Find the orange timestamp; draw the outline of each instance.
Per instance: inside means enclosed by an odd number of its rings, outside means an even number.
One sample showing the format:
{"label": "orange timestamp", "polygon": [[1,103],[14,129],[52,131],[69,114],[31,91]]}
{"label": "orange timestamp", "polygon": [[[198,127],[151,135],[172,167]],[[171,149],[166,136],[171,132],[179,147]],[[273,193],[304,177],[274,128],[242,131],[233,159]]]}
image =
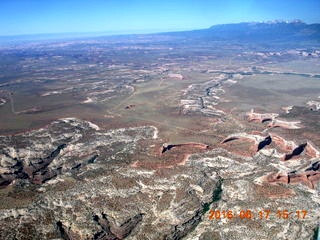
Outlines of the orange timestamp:
{"label": "orange timestamp", "polygon": [[273,211],[269,209],[263,209],[258,211],[254,211],[249,209],[241,210],[236,212],[231,210],[222,210],[222,211],[215,209],[216,210],[211,209],[209,212],[209,220],[230,219],[228,220],[235,219],[256,219],[267,220],[271,217],[274,217],[280,219],[288,219],[292,218],[301,219],[305,219],[307,216],[307,210],[303,210],[289,211],[285,209],[278,209]]}

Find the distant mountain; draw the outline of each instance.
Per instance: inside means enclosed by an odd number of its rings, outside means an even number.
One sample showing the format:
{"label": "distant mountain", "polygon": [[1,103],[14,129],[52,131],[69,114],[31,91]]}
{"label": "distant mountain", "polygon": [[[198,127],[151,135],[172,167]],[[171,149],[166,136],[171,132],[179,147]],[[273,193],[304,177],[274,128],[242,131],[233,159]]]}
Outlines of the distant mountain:
{"label": "distant mountain", "polygon": [[167,33],[167,35],[183,38],[186,40],[206,42],[209,41],[222,41],[235,42],[245,44],[257,43],[274,47],[276,46],[281,47],[299,47],[320,46],[320,24],[307,24],[300,21],[287,22],[281,21],[274,21],[272,22],[252,22],[228,24],[215,25],[209,28],[205,29],[181,32]]}
{"label": "distant mountain", "polygon": [[215,25],[207,29],[197,30],[185,32],[180,32],[172,33],[175,35],[180,35],[188,38],[208,40],[231,40],[243,42],[268,42],[307,41],[320,42],[320,24],[307,24],[300,21],[286,22],[282,21],[275,21],[273,22],[262,22],[264,23],[254,22],[227,24]]}
{"label": "distant mountain", "polygon": [[[125,42],[129,39],[140,40],[142,41],[146,39],[152,40],[175,41],[178,39],[192,43],[200,41],[204,42],[213,41],[223,41],[245,43],[258,43],[267,44],[273,47],[276,46],[298,47],[306,45],[311,46],[320,46],[320,23],[308,24],[296,20],[291,22],[283,21],[257,22],[250,22],[215,25],[206,29],[187,31],[171,32],[144,34],[122,34],[102,32],[90,33],[72,33],[50,34],[23,35],[19,36],[0,36],[0,42],[3,46],[4,43],[13,43],[33,41],[50,40],[68,40],[91,39],[107,39],[120,40]],[[173,39],[169,38],[166,37],[173,37]]]}

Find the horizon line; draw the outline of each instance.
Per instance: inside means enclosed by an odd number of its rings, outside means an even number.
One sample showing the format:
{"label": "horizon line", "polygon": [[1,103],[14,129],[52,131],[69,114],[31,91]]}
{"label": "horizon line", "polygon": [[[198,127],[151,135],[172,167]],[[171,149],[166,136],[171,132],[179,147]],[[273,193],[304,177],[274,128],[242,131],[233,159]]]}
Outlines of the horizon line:
{"label": "horizon line", "polygon": [[[50,36],[55,37],[53,36],[59,37],[59,35],[71,35],[64,37],[71,37],[69,38],[78,37],[90,37],[109,36],[132,35],[154,34],[161,33],[177,32],[184,31],[190,31],[197,30],[208,29],[214,26],[223,25],[235,24],[248,23],[263,23],[267,24],[282,23],[301,23],[309,25],[316,24],[320,24],[320,22],[314,22],[310,23],[303,21],[299,19],[289,20],[281,20],[275,19],[277,20],[257,21],[245,21],[239,22],[219,23],[204,27],[199,26],[198,28],[177,28],[155,29],[146,29],[124,30],[108,30],[94,31],[74,32],[70,31],[66,32],[59,32],[37,33],[30,33],[12,34],[0,35],[0,38],[4,39],[7,38],[14,38],[33,37]],[[79,36],[83,34],[85,36]]]}

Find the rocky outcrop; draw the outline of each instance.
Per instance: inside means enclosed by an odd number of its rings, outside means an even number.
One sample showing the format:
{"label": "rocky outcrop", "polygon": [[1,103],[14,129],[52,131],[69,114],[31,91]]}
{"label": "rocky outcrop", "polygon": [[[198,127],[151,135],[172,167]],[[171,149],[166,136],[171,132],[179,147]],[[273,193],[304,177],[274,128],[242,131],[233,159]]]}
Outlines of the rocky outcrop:
{"label": "rocky outcrop", "polygon": [[298,124],[302,123],[299,121],[293,121],[295,122],[285,121],[276,119],[274,120],[266,126],[270,128],[280,127],[286,129],[299,129],[302,127]]}
{"label": "rocky outcrop", "polygon": [[[42,184],[51,179],[59,175],[66,173],[72,173],[76,174],[82,168],[97,161],[98,153],[105,151],[102,149],[111,146],[116,142],[123,143],[128,141],[129,145],[134,145],[138,139],[151,134],[153,135],[155,130],[154,127],[143,127],[132,129],[128,129],[128,132],[133,131],[137,133],[137,137],[133,138],[126,134],[127,130],[123,129],[114,130],[102,132],[99,127],[92,123],[70,118],[71,119],[62,119],[54,122],[45,128],[34,131],[24,134],[19,134],[12,137],[4,136],[0,136],[0,145],[3,146],[0,156],[0,186],[4,187],[16,180],[21,179],[28,179],[31,183],[38,184]],[[20,147],[15,139],[22,138],[26,143],[30,142],[30,146],[26,147]],[[87,150],[86,155],[82,154],[84,145],[81,141],[85,137],[91,143],[86,146]],[[13,145],[7,146],[7,141],[11,141]],[[43,158],[40,156],[48,154]],[[112,151],[111,147],[108,151]],[[50,151],[47,149],[55,149]],[[34,140],[36,142],[31,144]]]}
{"label": "rocky outcrop", "polygon": [[[40,184],[58,175],[60,169],[51,170],[47,169],[50,164],[60,153],[66,146],[66,144],[61,144],[53,151],[47,157],[33,160],[28,162],[25,162],[21,160],[16,159],[17,163],[13,166],[4,170],[0,176],[5,180],[2,185],[8,185],[13,181],[17,179],[29,179],[33,183]],[[7,157],[10,157],[7,153]]]}
{"label": "rocky outcrop", "polygon": [[168,144],[164,143],[162,147],[161,154],[162,154],[172,149],[173,148],[183,148],[190,149],[192,152],[192,149],[208,149],[209,147],[208,145],[200,143],[189,143],[173,144]]}
{"label": "rocky outcrop", "polygon": [[272,143],[272,139],[271,136],[268,136],[264,138],[262,136],[258,135],[242,133],[238,134],[234,134],[228,137],[221,142],[223,144],[233,141],[237,140],[248,141],[254,143],[254,144],[257,148],[257,151],[259,151]]}
{"label": "rocky outcrop", "polygon": [[225,143],[240,139],[240,138],[235,136],[233,137],[228,137],[221,142],[221,143]]}
{"label": "rocky outcrop", "polygon": [[305,149],[307,145],[307,143],[302,143],[304,144],[301,144],[297,147],[290,153],[289,154],[285,154],[285,155],[283,160],[286,161],[291,159],[296,156],[299,156]]}
{"label": "rocky outcrop", "polygon": [[176,166],[181,166],[185,164],[189,157],[193,154],[209,151],[211,146],[201,143],[195,143],[192,142],[188,143],[174,144],[170,144],[164,143],[159,149],[159,146],[154,146],[153,157],[157,158],[152,161],[137,161],[130,165],[135,168],[145,168],[158,170],[168,168],[173,168]]}
{"label": "rocky outcrop", "polygon": [[270,122],[267,126],[268,128],[272,128],[279,127],[286,129],[299,129],[301,128],[300,123],[302,122],[298,121],[290,121],[280,120],[276,118],[280,115],[276,113],[255,113],[253,108],[248,114],[247,112],[248,120],[249,121],[256,121],[262,123],[267,122],[271,121]]}
{"label": "rocky outcrop", "polygon": [[75,240],[79,239],[79,236],[75,233],[72,231],[70,227],[69,228],[64,225],[61,221],[58,221],[56,224],[57,229],[60,236],[63,240]]}
{"label": "rocky outcrop", "polygon": [[289,141],[275,134],[271,134],[272,139],[275,143],[277,146],[278,147],[283,151],[289,152],[287,151],[293,151],[297,146],[293,141]]}
{"label": "rocky outcrop", "polygon": [[222,143],[226,143],[237,140],[241,140],[253,142],[255,144],[257,144],[265,139],[263,136],[255,134],[241,133],[235,133],[230,135],[221,142]]}
{"label": "rocky outcrop", "polygon": [[[229,136],[222,141],[222,145],[231,145],[224,148],[238,156],[241,156],[241,152],[239,152],[237,145],[232,145],[233,142],[249,142],[257,146],[257,152],[272,144],[272,149],[261,154],[267,154],[280,160],[287,161],[294,159],[299,160],[306,159],[314,159],[320,156],[319,150],[309,141],[297,145],[294,141],[290,141],[276,134],[270,133],[268,137],[263,138],[261,135],[242,133],[236,133]],[[286,184],[297,184],[301,183],[312,189],[316,188],[316,183],[320,181],[319,163],[317,161],[303,171],[299,170],[295,170],[286,172],[280,171],[277,173],[271,173],[262,178],[264,183],[275,184],[281,183]],[[256,121],[260,122],[271,121],[267,126],[270,128],[279,127],[286,129],[297,129],[301,127],[299,121],[291,122],[276,119],[277,114],[257,114],[252,110],[248,115],[249,121]],[[279,170],[288,169],[280,162],[276,164]],[[276,197],[277,194],[267,194],[270,196]],[[262,155],[255,154],[257,158]],[[251,151],[250,150],[247,146],[247,151]]]}
{"label": "rocky outcrop", "polygon": [[108,216],[104,213],[102,213],[102,217],[95,215],[93,219],[95,222],[101,226],[102,230],[94,235],[93,239],[106,240],[120,240],[125,238],[130,235],[130,234],[135,227],[141,222],[144,214],[138,214],[129,219],[119,226],[117,226],[108,220]]}
{"label": "rocky outcrop", "polygon": [[211,206],[215,203],[220,200],[221,196],[222,188],[222,178],[220,177],[213,192],[212,198],[210,202],[206,203],[204,203],[203,208],[204,209],[198,209],[194,215],[188,220],[178,225],[173,226],[169,234],[164,237],[164,240],[177,240],[182,239],[195,229],[198,225],[202,219],[203,215],[212,207],[213,209],[217,206]]}
{"label": "rocky outcrop", "polygon": [[42,183],[47,180],[53,178],[51,177],[56,176],[59,169],[50,172],[47,168],[51,162],[55,159],[66,146],[66,144],[60,144],[54,151],[50,153],[50,155],[43,159],[41,159],[37,162],[36,163],[30,162],[30,165],[28,165],[24,168],[32,182],[37,183]]}
{"label": "rocky outcrop", "polygon": [[[320,156],[319,150],[314,147],[311,143],[312,142],[307,141],[306,143],[303,143],[297,146],[296,144],[290,144],[289,147],[284,146],[286,147],[281,146],[286,150],[292,151],[290,153],[284,154],[283,159],[285,161],[290,160],[295,157],[299,156],[303,153],[304,153],[311,158],[316,158]],[[279,138],[280,137],[276,138],[279,139]]]}
{"label": "rocky outcrop", "polygon": [[318,162],[314,162],[310,167],[305,170],[306,171],[316,171],[320,170],[320,161],[316,161]]}
{"label": "rocky outcrop", "polygon": [[304,150],[306,150],[306,154],[313,158],[315,158],[320,156],[320,151],[317,149],[316,148],[309,140],[307,143],[306,149]]}
{"label": "rocky outcrop", "polygon": [[278,183],[293,184],[297,184],[301,183],[307,186],[312,189],[316,188],[315,187],[315,184],[320,181],[320,175],[319,164],[318,162],[311,164],[311,167],[309,167],[303,171],[294,171],[287,173],[274,173],[267,175],[264,179],[266,182],[271,183]]}
{"label": "rocky outcrop", "polygon": [[310,109],[310,110],[315,111],[319,111],[320,109],[320,101],[309,101],[308,100],[307,105]]}
{"label": "rocky outcrop", "polygon": [[169,234],[164,237],[164,240],[179,240],[186,236],[189,232],[193,231],[200,222],[201,220],[202,215],[203,215],[199,209],[194,216],[192,218],[185,222],[179,225],[174,226]]}
{"label": "rocky outcrop", "polygon": [[252,109],[248,114],[247,112],[248,120],[251,121],[255,121],[259,122],[263,123],[261,122],[271,121],[280,115],[276,113],[258,113],[254,112],[254,109]]}
{"label": "rocky outcrop", "polygon": [[[170,233],[170,227],[184,223],[189,235],[197,225],[188,226],[203,218],[195,218],[189,222],[198,210],[205,214],[204,208],[210,207],[211,199],[216,181],[216,177],[204,169],[181,166],[179,172],[163,169],[155,171],[142,165],[136,168],[131,167],[131,161],[138,158],[144,165],[148,161],[153,165],[157,158],[162,164],[173,165],[172,169],[179,164],[176,159],[180,161],[189,153],[203,153],[210,150],[205,144],[197,143],[178,144],[160,156],[156,127],[147,126],[109,130],[105,130],[91,123],[77,119],[61,119],[50,124],[44,128],[17,135],[7,136],[0,136],[0,143],[2,147],[1,163],[1,171],[7,171],[12,167],[22,173],[25,166],[30,165],[30,171],[25,172],[25,178],[20,177],[13,180],[10,188],[2,190],[9,191],[14,190],[18,195],[20,191],[33,191],[19,194],[16,201],[22,201],[22,208],[16,210],[9,207],[0,210],[0,238],[11,235],[6,239],[14,239],[17,233],[27,231],[25,223],[35,227],[32,231],[34,235],[44,239],[123,239],[132,237],[143,240],[146,231],[151,238],[162,238]],[[49,178],[45,181],[35,178],[39,176]],[[35,180],[31,181],[28,174],[33,175]],[[37,180],[41,185],[33,184]],[[153,140],[155,147],[151,148]],[[140,155],[136,158],[138,150]],[[96,211],[100,213],[93,216]],[[147,212],[146,216],[141,212]],[[9,228],[15,225],[15,229]]]}

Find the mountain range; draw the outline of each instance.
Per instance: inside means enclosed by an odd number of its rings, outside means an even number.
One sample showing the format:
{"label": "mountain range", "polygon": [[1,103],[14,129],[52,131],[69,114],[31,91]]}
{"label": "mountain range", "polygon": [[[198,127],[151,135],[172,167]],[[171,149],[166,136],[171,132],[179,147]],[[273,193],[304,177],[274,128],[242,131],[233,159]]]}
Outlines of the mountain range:
{"label": "mountain range", "polygon": [[[216,41],[224,41],[255,42],[269,43],[273,42],[283,43],[295,41],[306,41],[312,44],[320,44],[320,23],[309,24],[299,21],[294,21],[290,22],[286,21],[273,21],[269,22],[250,22],[214,25],[206,29],[186,31],[145,34],[140,34],[120,35],[124,39],[128,36],[133,37],[137,35],[140,36],[152,36],[163,35],[184,38],[191,40]],[[99,38],[101,37],[106,38],[110,38],[118,37],[115,35],[111,35],[101,32],[103,33],[83,33],[45,34],[31,35],[9,36],[0,36],[0,43],[9,42],[30,41],[62,39]]]}

